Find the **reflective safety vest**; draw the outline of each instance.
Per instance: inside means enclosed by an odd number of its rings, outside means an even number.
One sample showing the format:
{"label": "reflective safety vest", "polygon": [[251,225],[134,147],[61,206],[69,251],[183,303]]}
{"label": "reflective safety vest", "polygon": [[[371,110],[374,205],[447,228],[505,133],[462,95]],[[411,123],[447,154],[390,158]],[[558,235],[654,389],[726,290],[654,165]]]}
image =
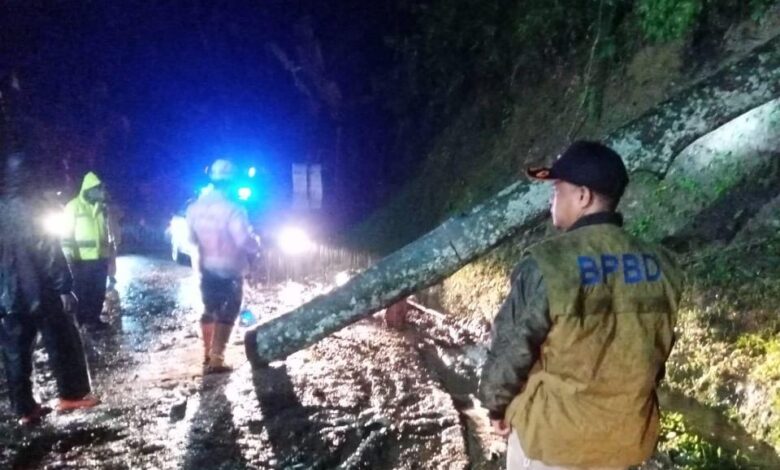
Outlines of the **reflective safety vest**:
{"label": "reflective safety vest", "polygon": [[84,196],[86,191],[97,186],[102,183],[94,173],[90,172],[86,174],[79,195],[68,203],[65,208],[65,220],[68,225],[66,231],[67,235],[63,238],[62,243],[63,250],[68,258],[77,261],[88,261],[108,258],[111,254],[105,204],[101,203],[89,203]]}

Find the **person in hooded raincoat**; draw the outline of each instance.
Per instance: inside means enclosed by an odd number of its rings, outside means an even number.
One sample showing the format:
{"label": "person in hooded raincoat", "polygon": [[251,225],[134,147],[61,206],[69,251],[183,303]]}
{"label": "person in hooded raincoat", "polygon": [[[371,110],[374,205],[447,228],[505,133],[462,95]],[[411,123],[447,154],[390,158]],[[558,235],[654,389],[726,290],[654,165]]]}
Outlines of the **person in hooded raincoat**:
{"label": "person in hooded raincoat", "polygon": [[111,240],[105,201],[106,193],[102,182],[95,173],[89,172],[85,175],[79,194],[65,206],[66,233],[62,241],[62,246],[74,276],[74,289],[79,302],[78,321],[87,327],[99,329],[108,326],[100,318],[106,293],[106,283],[110,259],[112,255]]}

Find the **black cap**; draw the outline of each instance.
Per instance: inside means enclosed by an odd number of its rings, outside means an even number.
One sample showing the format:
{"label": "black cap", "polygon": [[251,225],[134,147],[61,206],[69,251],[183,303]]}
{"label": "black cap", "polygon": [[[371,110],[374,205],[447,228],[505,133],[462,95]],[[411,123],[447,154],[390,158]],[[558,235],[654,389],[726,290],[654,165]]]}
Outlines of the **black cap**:
{"label": "black cap", "polygon": [[598,142],[586,141],[574,141],[558,158],[550,168],[527,168],[527,175],[531,178],[539,180],[562,180],[580,186],[588,187],[594,191],[617,200],[622,196],[629,180],[627,170],[620,156],[612,149]]}

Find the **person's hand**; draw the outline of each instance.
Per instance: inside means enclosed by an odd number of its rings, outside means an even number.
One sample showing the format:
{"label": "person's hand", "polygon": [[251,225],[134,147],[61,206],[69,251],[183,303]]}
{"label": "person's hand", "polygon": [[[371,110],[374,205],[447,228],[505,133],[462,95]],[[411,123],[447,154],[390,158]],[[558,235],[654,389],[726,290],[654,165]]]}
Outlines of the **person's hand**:
{"label": "person's hand", "polygon": [[511,427],[507,425],[503,419],[501,420],[491,420],[491,422],[494,433],[502,437],[507,437],[511,432]]}
{"label": "person's hand", "polygon": [[61,294],[60,296],[63,307],[63,310],[67,313],[71,313],[75,311],[77,304],[77,300],[71,292],[67,294]]}

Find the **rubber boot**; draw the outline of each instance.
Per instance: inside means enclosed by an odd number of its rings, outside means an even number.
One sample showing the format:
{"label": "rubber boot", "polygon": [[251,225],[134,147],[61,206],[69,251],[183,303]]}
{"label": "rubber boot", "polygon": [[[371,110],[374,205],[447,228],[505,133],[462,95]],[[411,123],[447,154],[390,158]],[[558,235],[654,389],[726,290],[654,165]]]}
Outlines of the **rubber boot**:
{"label": "rubber boot", "polygon": [[214,323],[201,323],[202,340],[204,349],[204,354],[203,365],[206,366],[209,364],[210,353],[212,345],[214,335],[215,325]]}
{"label": "rubber boot", "polygon": [[209,358],[209,362],[206,370],[206,374],[224,373],[232,371],[232,368],[226,365],[224,361],[226,347],[234,325],[230,325],[219,323],[214,324],[214,333]]}
{"label": "rubber boot", "polygon": [[18,424],[22,426],[32,426],[37,424],[41,421],[43,417],[50,413],[53,410],[50,408],[36,403],[36,404],[32,411],[26,415],[18,419]]}
{"label": "rubber boot", "polygon": [[78,399],[68,399],[60,398],[56,407],[58,412],[66,412],[75,410],[95,407],[101,403],[101,400],[96,396],[90,393]]}

